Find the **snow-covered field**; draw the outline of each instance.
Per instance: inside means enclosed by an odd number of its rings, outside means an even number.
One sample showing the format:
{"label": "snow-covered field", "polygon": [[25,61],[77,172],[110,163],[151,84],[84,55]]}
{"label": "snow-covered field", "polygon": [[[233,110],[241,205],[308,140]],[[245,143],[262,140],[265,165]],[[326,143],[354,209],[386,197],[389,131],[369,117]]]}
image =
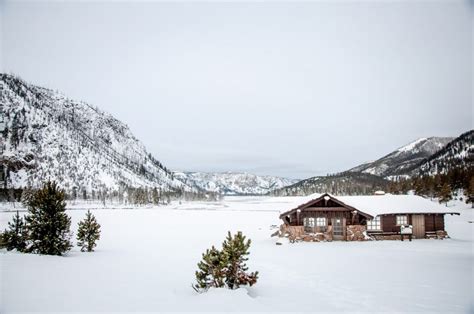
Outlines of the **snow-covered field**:
{"label": "snow-covered field", "polygon": [[[474,258],[473,241],[474,219],[473,210],[461,203],[453,204],[450,210],[460,210],[462,216],[446,216],[446,227],[452,238],[448,240],[433,240],[360,242],[304,243],[275,245],[276,239],[270,237],[272,225],[279,225],[278,211],[291,208],[296,198],[268,198],[232,197],[218,203],[193,203],[173,204],[165,207],[138,209],[98,209],[93,211],[102,227],[102,236],[95,253],[81,253],[76,247],[64,257],[31,255],[0,250],[1,283],[0,292],[0,313],[32,311],[40,312],[197,311],[304,311],[311,312],[344,311],[373,312],[417,312],[470,313],[474,312],[473,275]],[[252,241],[249,268],[260,272],[260,279],[254,287],[232,291],[221,289],[198,295],[191,287],[197,264],[204,250],[214,244],[220,246],[228,230],[234,232],[241,229]],[[67,211],[73,220],[74,231],[77,231],[77,222],[85,216],[85,210],[77,209]],[[0,229],[5,228],[13,212],[0,212]]]}

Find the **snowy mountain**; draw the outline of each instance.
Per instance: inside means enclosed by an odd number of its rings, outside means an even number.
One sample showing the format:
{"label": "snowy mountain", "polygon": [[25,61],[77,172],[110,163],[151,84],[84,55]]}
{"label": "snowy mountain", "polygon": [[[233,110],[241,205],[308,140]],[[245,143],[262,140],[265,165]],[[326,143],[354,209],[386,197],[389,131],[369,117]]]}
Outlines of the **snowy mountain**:
{"label": "snowy mountain", "polygon": [[330,193],[334,195],[363,195],[372,194],[378,190],[386,190],[388,186],[389,181],[381,177],[367,173],[345,172],[334,174],[334,175],[312,177],[298,182],[292,185],[281,188],[270,192],[271,195],[278,196],[304,196],[316,193]]}
{"label": "snowy mountain", "polygon": [[94,195],[98,193],[117,193],[128,188],[156,188],[162,191],[186,191],[191,192],[197,190],[174,177],[172,172],[167,169],[145,149],[144,145],[135,137],[127,126],[110,115],[83,102],[72,100],[57,92],[29,84],[12,75],[0,74],[0,180],[4,188],[36,187],[46,180],[56,180],[67,192],[81,196]]}
{"label": "snowy mountain", "polygon": [[430,156],[417,165],[417,167],[411,171],[411,175],[432,175],[441,173],[445,173],[452,168],[463,168],[474,167],[474,130],[469,131],[464,133],[450,142],[443,148]]}
{"label": "snowy mountain", "polygon": [[392,152],[389,154],[375,161],[363,164],[353,168],[347,171],[366,173],[385,177],[402,175],[410,172],[414,169],[425,159],[439,151],[449,143],[454,138],[446,137],[432,137],[428,138],[421,138]]}
{"label": "snowy mountain", "polygon": [[247,173],[231,172],[216,173],[194,172],[175,172],[174,175],[182,181],[192,186],[195,186],[203,190],[228,195],[256,195],[265,194],[275,189],[281,188],[299,181],[299,180],[290,179],[272,176],[261,176]]}
{"label": "snowy mountain", "polygon": [[458,167],[474,167],[474,131],[469,131],[457,138],[441,137],[422,138],[400,148],[376,161],[363,164],[346,171],[333,175],[312,177],[283,188],[272,191],[271,194],[280,196],[303,195],[328,192],[336,195],[371,194],[378,190],[387,190],[390,181],[402,177],[406,178],[426,174],[434,175],[440,173],[445,173],[450,169]]}

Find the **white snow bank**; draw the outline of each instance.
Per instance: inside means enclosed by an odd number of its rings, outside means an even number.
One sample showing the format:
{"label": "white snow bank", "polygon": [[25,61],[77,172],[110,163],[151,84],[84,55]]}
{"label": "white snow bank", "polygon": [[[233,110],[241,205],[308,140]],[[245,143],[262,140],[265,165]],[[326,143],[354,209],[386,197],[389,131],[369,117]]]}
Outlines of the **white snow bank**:
{"label": "white snow bank", "polygon": [[[382,241],[360,242],[304,243],[276,245],[270,226],[279,224],[278,212],[269,210],[286,203],[285,199],[257,198],[223,200],[221,209],[201,210],[179,209],[179,203],[163,208],[129,210],[103,209],[92,211],[102,226],[102,236],[95,253],[81,253],[77,247],[65,257],[30,255],[0,250],[1,283],[0,288],[0,313],[21,312],[134,312],[197,311],[206,312],[245,311],[337,312],[357,310],[361,312],[420,312],[467,313],[473,310],[473,225],[466,222],[474,219],[473,210],[459,203],[460,216],[446,216],[446,227],[453,239],[446,240]],[[260,271],[260,278],[255,286],[234,291],[215,289],[203,294],[197,294],[191,287],[201,253],[212,245],[220,246],[228,230],[234,232],[240,230],[253,241],[250,250],[249,271]],[[71,210],[73,231],[77,231],[77,222],[85,216],[85,210]],[[0,228],[5,229],[14,212],[1,212],[0,217]]]}

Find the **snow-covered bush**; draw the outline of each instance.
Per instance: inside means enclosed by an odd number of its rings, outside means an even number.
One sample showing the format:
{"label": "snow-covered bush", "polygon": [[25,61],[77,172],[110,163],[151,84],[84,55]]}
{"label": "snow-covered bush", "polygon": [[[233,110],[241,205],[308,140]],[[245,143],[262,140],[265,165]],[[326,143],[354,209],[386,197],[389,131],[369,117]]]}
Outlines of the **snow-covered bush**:
{"label": "snow-covered bush", "polygon": [[202,256],[202,261],[197,264],[199,269],[196,273],[196,278],[197,282],[193,287],[196,291],[201,292],[213,287],[219,288],[224,287],[231,289],[236,289],[247,284],[251,286],[257,282],[258,276],[258,272],[247,273],[248,267],[245,265],[248,258],[251,241],[249,238],[246,242],[246,238],[241,232],[237,232],[233,237],[229,231],[227,236],[222,245],[222,250],[217,250],[214,246],[206,251]]}

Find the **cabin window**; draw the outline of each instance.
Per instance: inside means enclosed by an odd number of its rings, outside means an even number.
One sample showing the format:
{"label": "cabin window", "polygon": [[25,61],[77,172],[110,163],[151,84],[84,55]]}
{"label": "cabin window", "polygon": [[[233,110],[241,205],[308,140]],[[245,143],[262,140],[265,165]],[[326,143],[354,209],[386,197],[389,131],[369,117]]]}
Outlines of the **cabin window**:
{"label": "cabin window", "polygon": [[408,219],[407,215],[397,215],[396,218],[396,225],[404,225],[408,224]]}
{"label": "cabin window", "polygon": [[320,231],[325,232],[326,230],[326,228],[327,222],[325,217],[320,217],[316,218],[316,226],[319,227]]}
{"label": "cabin window", "polygon": [[310,232],[310,233],[314,232],[315,220],[313,217],[306,217],[303,219],[303,223],[305,232]]}
{"label": "cabin window", "polygon": [[313,228],[315,225],[315,219],[312,217],[306,217],[308,218],[304,218],[303,222],[305,227],[309,227]]}
{"label": "cabin window", "polygon": [[326,226],[326,218],[324,217],[318,217],[316,220],[316,225],[319,226]]}
{"label": "cabin window", "polygon": [[367,220],[367,230],[381,230],[381,221],[380,216],[376,216],[375,218],[371,220]]}

